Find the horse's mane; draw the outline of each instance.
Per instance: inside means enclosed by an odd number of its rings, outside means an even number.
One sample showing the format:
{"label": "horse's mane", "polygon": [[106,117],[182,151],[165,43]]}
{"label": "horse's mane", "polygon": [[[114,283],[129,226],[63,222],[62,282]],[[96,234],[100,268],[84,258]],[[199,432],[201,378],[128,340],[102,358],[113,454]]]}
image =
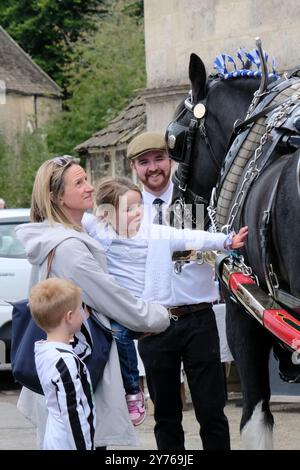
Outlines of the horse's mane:
{"label": "horse's mane", "polygon": [[[219,54],[214,61],[214,67],[217,72],[209,75],[205,87],[205,95],[206,97],[210,87],[218,81],[225,81],[227,82],[234,81],[241,78],[260,78],[262,74],[262,67],[260,55],[258,49],[247,51],[242,48],[239,48],[235,56],[224,53]],[[274,57],[272,60],[272,71],[268,74],[269,82],[278,79],[279,75],[276,70],[276,62]],[[184,110],[184,99],[177,107],[173,116],[176,117]],[[269,56],[266,51],[263,51],[265,63],[269,61]]]}
{"label": "horse's mane", "polygon": [[[223,53],[217,56],[214,62],[214,67],[222,78],[226,80],[241,77],[261,77],[263,66],[259,50],[255,49],[247,51],[242,48],[239,48],[235,56]],[[268,78],[279,78],[276,69],[276,61],[274,57],[272,60],[272,71],[268,73]],[[266,51],[262,51],[264,58],[264,62],[266,65],[270,57]]]}

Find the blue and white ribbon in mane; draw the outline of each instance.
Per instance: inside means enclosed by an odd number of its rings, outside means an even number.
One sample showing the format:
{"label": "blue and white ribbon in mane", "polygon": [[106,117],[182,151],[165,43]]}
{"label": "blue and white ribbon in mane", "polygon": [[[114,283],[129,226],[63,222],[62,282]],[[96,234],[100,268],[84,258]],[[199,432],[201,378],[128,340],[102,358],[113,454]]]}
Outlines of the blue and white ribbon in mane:
{"label": "blue and white ribbon in mane", "polygon": [[[222,79],[230,79],[238,77],[261,77],[262,74],[261,69],[261,63],[259,53],[257,49],[247,52],[243,48],[239,48],[237,53],[237,57],[241,64],[242,68],[239,68],[235,60],[231,55],[227,54],[221,54],[217,56],[214,62],[214,67],[218,72]],[[267,73],[270,78],[280,78],[276,71],[276,62],[274,57],[272,63],[272,72]],[[267,53],[263,51],[266,63],[267,63],[269,57]]]}

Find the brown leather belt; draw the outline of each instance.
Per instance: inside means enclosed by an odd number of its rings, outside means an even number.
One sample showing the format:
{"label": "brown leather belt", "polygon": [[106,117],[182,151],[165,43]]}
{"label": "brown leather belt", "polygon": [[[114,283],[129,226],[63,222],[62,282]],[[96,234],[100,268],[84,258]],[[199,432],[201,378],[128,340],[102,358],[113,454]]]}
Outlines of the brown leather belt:
{"label": "brown leather belt", "polygon": [[179,307],[172,307],[168,308],[169,313],[172,315],[178,316],[179,317],[188,314],[196,312],[202,310],[207,309],[212,307],[212,304],[203,302],[203,303],[194,304],[178,306]]}

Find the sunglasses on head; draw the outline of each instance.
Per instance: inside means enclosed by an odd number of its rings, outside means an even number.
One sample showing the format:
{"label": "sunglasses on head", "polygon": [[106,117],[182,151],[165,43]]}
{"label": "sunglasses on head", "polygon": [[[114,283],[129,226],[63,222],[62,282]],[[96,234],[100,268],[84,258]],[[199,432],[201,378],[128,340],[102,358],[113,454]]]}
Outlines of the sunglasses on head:
{"label": "sunglasses on head", "polygon": [[72,156],[66,155],[62,155],[64,156],[57,156],[50,160],[52,162],[59,166],[64,167],[62,166],[68,165],[74,162],[74,158]]}

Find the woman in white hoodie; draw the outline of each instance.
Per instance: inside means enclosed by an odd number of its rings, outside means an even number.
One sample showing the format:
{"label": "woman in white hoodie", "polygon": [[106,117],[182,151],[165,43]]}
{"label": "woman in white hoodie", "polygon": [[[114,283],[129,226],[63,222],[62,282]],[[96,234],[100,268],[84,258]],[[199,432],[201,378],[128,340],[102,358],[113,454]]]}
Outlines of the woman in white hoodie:
{"label": "woman in white hoodie", "polygon": [[[46,277],[47,254],[56,246],[56,250],[52,263],[50,275],[70,280],[81,288],[83,301],[95,311],[104,325],[110,327],[110,319],[116,320],[134,331],[155,332],[164,331],[169,325],[169,316],[167,310],[158,304],[146,303],[130,294],[127,290],[119,286],[107,272],[106,256],[100,244],[86,234],[81,224],[81,220],[85,211],[93,207],[93,187],[89,184],[84,169],[68,156],[62,156],[44,162],[36,174],[32,195],[31,218],[32,223],[21,225],[16,230],[17,236],[24,246],[30,263],[34,266],[33,272],[36,282]],[[120,370],[117,348],[113,342],[103,376],[95,390],[96,414],[95,447],[102,447],[110,445],[137,445],[132,423],[129,418]],[[38,447],[43,441],[47,412],[44,397],[23,387],[18,403],[18,409],[37,426]]]}

